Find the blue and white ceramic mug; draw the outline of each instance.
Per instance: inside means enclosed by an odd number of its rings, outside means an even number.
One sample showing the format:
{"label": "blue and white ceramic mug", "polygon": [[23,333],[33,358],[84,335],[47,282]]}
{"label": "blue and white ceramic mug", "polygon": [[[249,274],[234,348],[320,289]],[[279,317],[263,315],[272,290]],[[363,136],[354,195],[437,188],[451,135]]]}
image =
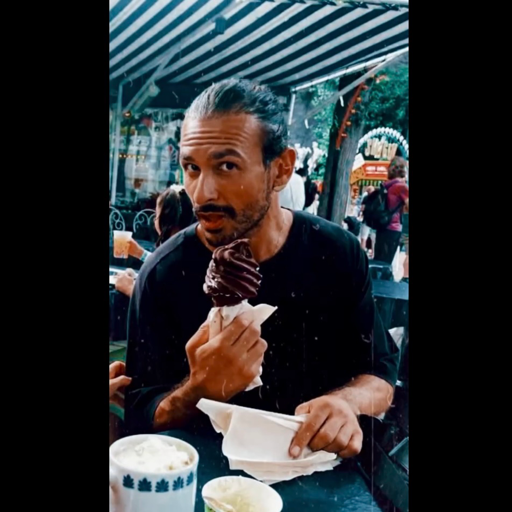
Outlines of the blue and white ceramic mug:
{"label": "blue and white ceramic mug", "polygon": [[[194,512],[197,486],[197,472],[199,456],[196,450],[189,444],[179,439],[160,435],[149,434],[145,435],[130,436],[116,441],[110,448],[110,468],[111,512]],[[191,464],[185,468],[156,473],[131,469],[124,467],[119,462],[116,456],[125,448],[130,445],[137,445],[153,437],[158,438],[162,441],[176,447],[179,451],[184,451],[190,455]]]}

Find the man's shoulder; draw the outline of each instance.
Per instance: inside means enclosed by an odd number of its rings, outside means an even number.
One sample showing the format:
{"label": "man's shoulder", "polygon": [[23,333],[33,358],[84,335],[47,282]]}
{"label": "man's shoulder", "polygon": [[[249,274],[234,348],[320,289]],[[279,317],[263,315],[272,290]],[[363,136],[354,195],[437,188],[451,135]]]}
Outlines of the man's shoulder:
{"label": "man's shoulder", "polygon": [[184,246],[188,237],[195,232],[195,224],[177,233],[165,242],[153,252],[142,267],[139,275],[139,279],[147,279],[148,276],[155,272],[156,269],[163,267],[170,269],[176,263],[182,260],[183,254]]}
{"label": "man's shoulder", "polygon": [[301,211],[302,212],[294,212],[294,216],[302,228],[303,234],[303,238],[307,239],[309,243],[322,249],[331,248],[334,250],[345,252],[351,252],[356,248],[360,247],[358,239],[353,235],[341,226],[324,218]]}

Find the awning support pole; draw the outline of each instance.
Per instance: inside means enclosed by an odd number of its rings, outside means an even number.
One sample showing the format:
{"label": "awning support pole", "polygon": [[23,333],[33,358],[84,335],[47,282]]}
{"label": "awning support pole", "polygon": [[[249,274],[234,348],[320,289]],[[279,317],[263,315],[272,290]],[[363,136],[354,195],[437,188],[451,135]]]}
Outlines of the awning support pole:
{"label": "awning support pole", "polygon": [[111,200],[111,204],[114,205],[116,197],[117,187],[117,181],[119,161],[119,151],[120,147],[122,115],[123,115],[122,103],[123,81],[119,84],[118,91],[118,100],[116,110],[116,121],[114,148],[112,171]]}

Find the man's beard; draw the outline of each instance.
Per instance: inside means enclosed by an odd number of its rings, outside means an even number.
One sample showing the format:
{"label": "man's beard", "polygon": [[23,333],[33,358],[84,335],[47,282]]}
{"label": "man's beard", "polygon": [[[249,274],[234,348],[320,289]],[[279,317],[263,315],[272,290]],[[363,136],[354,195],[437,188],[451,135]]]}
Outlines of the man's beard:
{"label": "man's beard", "polygon": [[205,238],[209,245],[213,247],[217,247],[227,245],[238,239],[245,238],[249,238],[259,229],[262,222],[266,216],[271,204],[272,190],[269,172],[267,175],[263,200],[254,202],[250,204],[239,213],[236,216],[233,220],[235,225],[234,230],[230,233],[211,234],[204,231]]}

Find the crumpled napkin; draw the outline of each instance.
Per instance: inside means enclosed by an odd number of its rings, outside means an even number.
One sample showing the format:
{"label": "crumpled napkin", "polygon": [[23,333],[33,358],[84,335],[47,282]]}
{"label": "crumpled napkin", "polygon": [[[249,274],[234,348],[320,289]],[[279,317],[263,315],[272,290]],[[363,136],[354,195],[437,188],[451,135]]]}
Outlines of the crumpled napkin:
{"label": "crumpled napkin", "polygon": [[224,436],[222,447],[223,453],[229,460],[230,469],[243,471],[268,485],[321,471],[331,470],[341,462],[336,454],[323,451],[313,452],[307,447],[298,459],[291,458],[288,452],[292,440],[306,416],[292,416],[217,402],[201,398],[196,407],[209,416],[215,430]]}
{"label": "crumpled napkin", "polygon": [[[234,306],[215,307],[211,309],[208,316],[209,326],[209,339],[214,338],[238,316],[246,311],[251,311],[256,322],[260,325],[272,315],[277,308],[266,304],[260,304],[256,306],[250,305],[246,300]],[[258,375],[247,388],[246,391],[249,391],[257,387],[262,385],[262,380]],[[260,366],[260,377],[262,373],[262,369]]]}

